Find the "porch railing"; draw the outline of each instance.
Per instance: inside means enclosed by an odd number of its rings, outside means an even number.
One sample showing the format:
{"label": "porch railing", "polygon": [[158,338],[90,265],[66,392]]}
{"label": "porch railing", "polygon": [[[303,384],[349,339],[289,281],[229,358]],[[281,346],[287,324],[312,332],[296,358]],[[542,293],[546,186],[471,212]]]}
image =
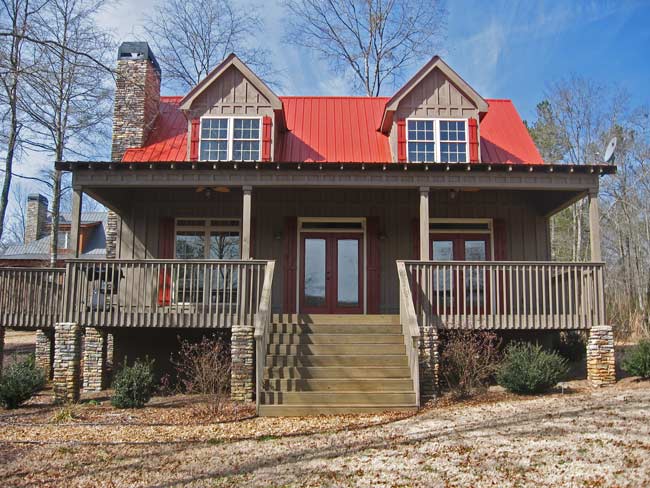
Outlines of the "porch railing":
{"label": "porch railing", "polygon": [[605,322],[603,271],[603,263],[517,262],[513,261],[493,262],[464,262],[456,261],[434,262],[405,261],[404,265],[418,319],[421,323],[441,328],[546,329],[587,329]]}
{"label": "porch railing", "polygon": [[44,328],[53,327],[60,316],[63,309],[63,299],[65,280],[65,269],[61,268],[0,268],[0,327],[31,328]]}
{"label": "porch railing", "polygon": [[258,313],[255,318],[254,336],[256,345],[256,354],[255,358],[256,362],[256,407],[258,415],[264,378],[264,372],[266,364],[266,356],[270,331],[269,328],[271,322],[272,310],[271,304],[272,294],[272,289],[275,261],[270,261],[266,267],[264,277]]}
{"label": "porch railing", "polygon": [[419,357],[420,331],[408,277],[404,262],[397,261],[397,265],[400,289],[400,322],[402,329],[406,349],[408,357],[408,361],[418,408],[420,405]]}
{"label": "porch railing", "polygon": [[66,269],[67,281],[64,316],[66,321],[75,322],[89,326],[106,327],[192,327],[211,328],[230,327],[234,324],[243,325],[252,325],[259,308],[264,275],[268,265],[268,261],[250,260],[243,261],[189,260],[76,260],[68,260]]}

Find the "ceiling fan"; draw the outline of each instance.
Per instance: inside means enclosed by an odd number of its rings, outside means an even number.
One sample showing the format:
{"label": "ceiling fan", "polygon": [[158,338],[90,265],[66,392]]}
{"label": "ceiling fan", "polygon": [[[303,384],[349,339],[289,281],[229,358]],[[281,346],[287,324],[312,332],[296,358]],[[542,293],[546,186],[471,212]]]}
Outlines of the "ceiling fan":
{"label": "ceiling fan", "polygon": [[210,198],[212,192],[223,193],[229,193],[230,191],[229,187],[222,186],[208,187],[200,186],[196,188],[195,192],[198,193],[204,193],[206,197],[206,198]]}

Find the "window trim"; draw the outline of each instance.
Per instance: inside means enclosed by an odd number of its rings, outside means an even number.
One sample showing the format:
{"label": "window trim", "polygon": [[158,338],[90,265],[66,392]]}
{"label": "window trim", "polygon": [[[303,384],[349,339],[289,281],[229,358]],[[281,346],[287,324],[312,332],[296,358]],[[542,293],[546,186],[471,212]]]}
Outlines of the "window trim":
{"label": "window trim", "polygon": [[[233,159],[234,147],[234,119],[246,119],[253,120],[255,119],[259,121],[259,160],[235,160],[238,161],[254,161],[258,162],[262,160],[263,142],[263,116],[235,115],[226,115],[222,116],[218,115],[204,115],[199,118],[199,142],[198,149],[199,161],[213,161],[211,160],[206,160],[201,158],[201,145],[203,141],[202,134],[203,119],[224,119],[228,120],[227,137],[227,159],[224,161],[236,161]],[[255,141],[255,139],[241,139],[247,141]],[[210,141],[215,139],[206,139]]]}
{"label": "window trim", "polygon": [[[406,117],[405,122],[406,150],[406,158],[408,163],[421,164],[441,163],[444,164],[465,164],[469,162],[469,143],[468,118],[458,117]],[[465,128],[465,147],[466,161],[458,162],[441,162],[440,121],[460,121],[464,122]],[[409,161],[409,142],[417,142],[409,140],[409,132],[408,127],[409,121],[433,121],[434,137],[434,161],[430,162],[424,161]],[[456,142],[454,141],[444,141],[447,142]],[[424,141],[416,141],[419,142],[426,142]]]}

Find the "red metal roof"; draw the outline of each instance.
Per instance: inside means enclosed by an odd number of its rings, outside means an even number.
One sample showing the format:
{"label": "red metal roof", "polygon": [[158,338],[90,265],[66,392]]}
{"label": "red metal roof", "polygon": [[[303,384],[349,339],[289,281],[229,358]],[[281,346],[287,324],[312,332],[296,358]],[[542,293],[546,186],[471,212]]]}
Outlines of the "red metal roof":
{"label": "red metal roof", "polygon": [[515,108],[511,100],[497,99],[488,99],[489,110],[480,122],[481,156],[482,162],[493,163],[513,163],[542,164],[543,160],[527,129]]}
{"label": "red metal roof", "polygon": [[[283,103],[288,132],[281,133],[275,149],[275,160],[281,162],[351,162],[384,163],[392,161],[388,138],[378,130],[388,97],[280,97]],[[491,163],[520,163],[539,164],[543,162],[526,128],[510,100],[487,100],[490,108],[480,124],[482,162]],[[154,127],[144,147],[127,149],[123,158],[123,162],[187,161],[187,120],[179,108],[181,97],[161,97],[161,110]]]}

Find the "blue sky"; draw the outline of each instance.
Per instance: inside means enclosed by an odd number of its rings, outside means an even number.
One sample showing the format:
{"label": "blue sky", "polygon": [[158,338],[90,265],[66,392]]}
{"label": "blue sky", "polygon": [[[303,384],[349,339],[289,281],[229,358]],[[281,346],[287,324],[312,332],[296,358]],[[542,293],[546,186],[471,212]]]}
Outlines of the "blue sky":
{"label": "blue sky", "polygon": [[[650,103],[648,92],[650,85],[650,0],[586,1],[561,1],[465,0],[447,1],[447,8],[449,13],[446,39],[440,55],[485,98],[512,98],[524,119],[533,118],[536,103],[541,100],[549,83],[571,74],[586,76],[609,84],[622,86],[629,91],[635,104]],[[282,44],[284,11],[279,0],[263,1],[266,21],[265,44],[271,49],[275,66],[280,71],[290,75],[283,80],[282,94],[303,95],[349,95],[349,78],[344,74],[336,75],[328,72],[326,66],[311,54]],[[144,14],[155,0],[122,1],[120,5],[106,10],[100,16],[100,22],[112,30],[118,41],[142,37],[141,27]],[[250,4],[245,0],[237,0],[241,4]]]}

